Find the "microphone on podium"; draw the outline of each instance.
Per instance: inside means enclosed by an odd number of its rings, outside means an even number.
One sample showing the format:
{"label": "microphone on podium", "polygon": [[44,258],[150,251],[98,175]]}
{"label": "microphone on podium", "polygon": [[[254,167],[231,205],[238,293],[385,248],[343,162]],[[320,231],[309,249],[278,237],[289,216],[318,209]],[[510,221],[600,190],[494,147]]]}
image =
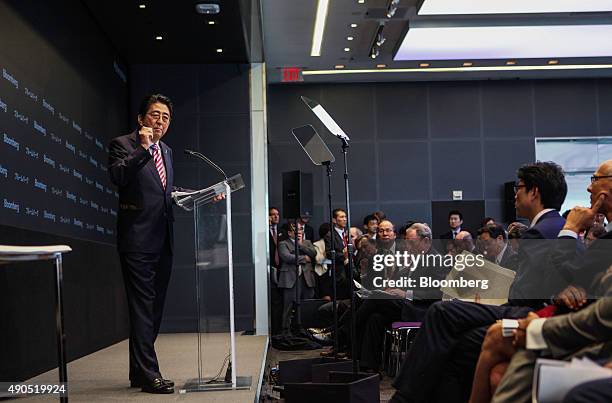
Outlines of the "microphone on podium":
{"label": "microphone on podium", "polygon": [[226,181],[228,180],[228,177],[224,171],[216,164],[207,157],[202,154],[202,153],[195,151],[187,149],[184,150],[185,154],[186,154],[190,155],[205,161],[207,163],[214,168],[223,175]]}

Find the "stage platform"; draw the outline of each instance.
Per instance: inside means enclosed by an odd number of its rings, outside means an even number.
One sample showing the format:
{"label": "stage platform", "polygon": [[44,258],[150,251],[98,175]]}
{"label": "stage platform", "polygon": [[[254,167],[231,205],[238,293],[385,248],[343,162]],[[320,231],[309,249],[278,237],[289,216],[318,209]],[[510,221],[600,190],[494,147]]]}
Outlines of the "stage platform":
{"label": "stage platform", "polygon": [[[128,373],[128,341],[126,340],[72,362],[68,363],[69,395],[69,402],[99,402],[103,401],[124,402],[166,402],[177,401],[222,402],[254,402],[259,396],[259,388],[266,357],[268,338],[264,336],[236,336],[236,344],[239,370],[237,375],[253,377],[250,390],[223,391],[188,393],[178,393],[187,380],[197,377],[197,334],[160,334],[156,343],[156,349],[161,370],[164,377],[174,380],[176,385],[174,395],[158,395],[143,393],[139,389],[129,388]],[[229,334],[207,334],[203,339],[205,344],[204,357],[205,376],[215,375],[228,351],[229,341]],[[35,383],[57,382],[59,377],[56,369],[27,380]],[[32,397],[20,398],[15,402],[38,401],[54,401],[48,396],[36,396]]]}

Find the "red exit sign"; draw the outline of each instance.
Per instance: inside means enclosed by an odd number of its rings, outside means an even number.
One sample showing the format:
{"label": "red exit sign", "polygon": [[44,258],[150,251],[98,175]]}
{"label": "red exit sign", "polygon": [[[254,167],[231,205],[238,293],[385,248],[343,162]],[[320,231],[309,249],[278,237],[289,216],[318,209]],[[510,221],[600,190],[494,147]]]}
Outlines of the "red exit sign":
{"label": "red exit sign", "polygon": [[302,81],[303,79],[301,74],[302,70],[301,68],[297,67],[283,67],[285,68],[281,68],[281,74],[282,82],[293,82]]}

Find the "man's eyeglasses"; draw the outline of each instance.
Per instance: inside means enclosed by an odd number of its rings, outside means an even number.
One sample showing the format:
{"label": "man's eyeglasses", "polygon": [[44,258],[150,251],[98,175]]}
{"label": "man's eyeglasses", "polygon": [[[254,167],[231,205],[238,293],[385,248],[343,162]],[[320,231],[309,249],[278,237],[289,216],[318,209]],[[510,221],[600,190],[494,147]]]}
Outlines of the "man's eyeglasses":
{"label": "man's eyeglasses", "polygon": [[612,178],[612,175],[608,175],[598,176],[595,175],[591,176],[591,183],[593,183],[600,179],[608,178]]}
{"label": "man's eyeglasses", "polygon": [[524,184],[515,184],[513,185],[514,193],[517,193],[520,188],[526,188],[526,185]]}

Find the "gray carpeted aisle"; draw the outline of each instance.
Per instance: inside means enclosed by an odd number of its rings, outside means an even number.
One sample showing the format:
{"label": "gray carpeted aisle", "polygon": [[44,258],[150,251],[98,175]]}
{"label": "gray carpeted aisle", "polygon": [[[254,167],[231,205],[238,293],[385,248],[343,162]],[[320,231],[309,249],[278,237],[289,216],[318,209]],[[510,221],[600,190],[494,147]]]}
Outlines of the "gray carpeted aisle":
{"label": "gray carpeted aisle", "polygon": [[[267,346],[267,336],[237,336],[238,376],[252,376],[251,390],[223,391],[188,393],[178,393],[186,380],[197,377],[197,334],[161,334],[155,344],[163,376],[175,380],[175,395],[155,395],[143,393],[138,389],[129,388],[128,373],[128,341],[124,341],[69,363],[68,368],[69,392],[69,402],[93,402],[104,401],[127,402],[160,402],[183,401],[216,402],[254,402]],[[204,376],[215,376],[229,349],[229,334],[209,334],[203,336],[204,354]],[[57,370],[52,370],[27,381],[37,383],[58,382]],[[17,401],[54,401],[48,396],[36,396],[18,399]]]}

